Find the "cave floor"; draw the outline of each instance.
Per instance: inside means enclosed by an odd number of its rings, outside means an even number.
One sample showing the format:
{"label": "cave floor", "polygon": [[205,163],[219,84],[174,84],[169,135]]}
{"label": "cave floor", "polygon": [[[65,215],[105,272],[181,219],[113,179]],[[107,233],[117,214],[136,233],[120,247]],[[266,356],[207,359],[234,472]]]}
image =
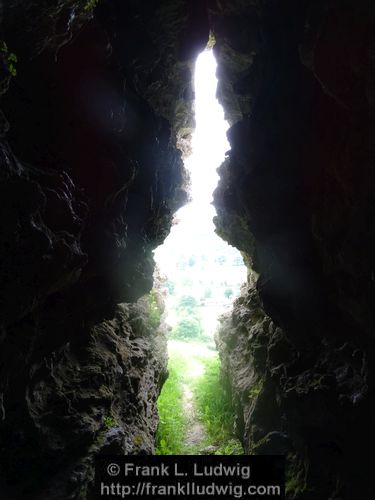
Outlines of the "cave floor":
{"label": "cave floor", "polygon": [[[208,342],[175,340],[170,340],[168,344],[169,362],[173,382],[165,387],[163,409],[161,417],[164,424],[164,434],[159,436],[163,441],[165,447],[161,453],[190,455],[229,454],[242,454],[243,450],[240,444],[228,430],[223,433],[224,420],[220,420],[221,411],[225,411],[226,406],[223,399],[223,390],[220,384],[220,367],[217,353],[213,340]],[[183,422],[177,431],[175,418],[180,412],[183,417]],[[181,441],[178,448],[172,446],[176,439],[176,432],[180,433]],[[217,432],[218,424],[222,431]],[[216,432],[212,432],[215,427]]]}
{"label": "cave floor", "polygon": [[189,429],[185,438],[184,445],[187,451],[187,454],[189,454],[189,450],[198,450],[204,445],[208,438],[207,437],[206,431],[204,426],[200,420],[199,417],[194,399],[194,394],[189,384],[185,383],[183,387],[183,400],[184,408],[188,421],[188,427]]}

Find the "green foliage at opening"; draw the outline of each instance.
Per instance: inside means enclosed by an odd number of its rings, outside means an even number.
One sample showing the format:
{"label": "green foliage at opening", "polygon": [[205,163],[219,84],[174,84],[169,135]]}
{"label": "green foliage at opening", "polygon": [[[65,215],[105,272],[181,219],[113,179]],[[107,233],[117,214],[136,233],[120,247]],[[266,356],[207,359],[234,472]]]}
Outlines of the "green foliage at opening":
{"label": "green foliage at opening", "polygon": [[205,371],[202,377],[197,380],[194,387],[194,392],[200,417],[207,431],[211,443],[215,443],[219,447],[215,454],[223,455],[230,454],[243,454],[243,449],[240,443],[233,434],[234,410],[232,406],[230,396],[225,389],[220,379],[220,360],[216,357],[203,360],[205,364]]}
{"label": "green foliage at opening", "polygon": [[167,288],[170,295],[174,295],[175,289],[175,283],[169,280],[167,280],[165,284],[166,288]]}
{"label": "green foliage at opening", "polygon": [[149,305],[149,318],[150,324],[153,328],[157,328],[159,325],[161,320],[161,316],[162,312],[160,307],[159,304],[157,296],[157,291],[153,288],[149,293],[148,297]]}
{"label": "green foliage at opening", "polygon": [[[229,395],[221,384],[220,375],[220,362],[217,355],[209,351],[206,345],[201,342],[190,342],[172,341],[170,349],[169,368],[169,377],[164,385],[158,400],[158,407],[160,420],[156,437],[156,454],[164,455],[173,454],[199,454],[207,447],[213,445],[217,455],[243,454],[242,446],[233,434],[234,413]],[[200,441],[193,445],[189,444],[188,433],[193,422],[197,420],[201,422],[206,432]],[[184,407],[185,402],[184,390],[193,393],[193,409]],[[202,374],[197,373],[195,368],[200,365],[203,370]]]}
{"label": "green foliage at opening", "polygon": [[97,5],[99,1],[100,0],[88,0],[84,6],[83,10],[86,12],[93,10]]}
{"label": "green foliage at opening", "polygon": [[198,301],[193,296],[185,295],[181,297],[177,307],[178,314],[180,319],[174,329],[172,330],[171,337],[175,339],[186,340],[193,339],[197,339],[201,337],[203,333],[200,316],[200,307]]}
{"label": "green foliage at opening", "polygon": [[184,310],[189,312],[197,308],[199,304],[197,300],[192,296],[191,296],[186,295],[182,296],[177,307],[178,311]]}
{"label": "green foliage at opening", "polygon": [[199,338],[202,332],[202,330],[199,318],[193,317],[188,317],[180,320],[177,325],[173,330],[171,334],[172,338],[184,340],[195,339]]}
{"label": "green foliage at opening", "polygon": [[18,61],[18,59],[15,53],[11,52],[9,52],[7,45],[4,41],[0,41],[0,52],[2,57],[5,64],[5,66],[10,76],[15,77],[17,74],[16,64]]}
{"label": "green foliage at opening", "polygon": [[168,370],[169,368],[169,375],[167,380],[164,385],[158,400],[159,424],[156,436],[156,455],[164,455],[183,454],[184,446],[184,442],[187,426],[187,420],[184,412],[183,403],[183,379],[186,368],[186,363],[180,356],[173,356],[169,361]]}

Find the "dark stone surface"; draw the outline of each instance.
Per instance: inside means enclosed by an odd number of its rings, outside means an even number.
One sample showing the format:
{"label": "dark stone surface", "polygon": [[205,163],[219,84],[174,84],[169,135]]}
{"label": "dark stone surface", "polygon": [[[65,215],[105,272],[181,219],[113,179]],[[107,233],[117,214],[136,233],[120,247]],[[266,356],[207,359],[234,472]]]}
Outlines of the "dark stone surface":
{"label": "dark stone surface", "polygon": [[[221,181],[215,195],[217,232],[241,250],[251,271],[249,281],[231,315],[224,320],[218,338],[224,371],[237,411],[236,430],[248,453],[285,453],[288,458],[287,498],[302,500],[373,499],[372,471],[374,388],[374,201],[375,7],[371,0],[264,0],[139,2],[135,0],[100,0],[94,10],[90,2],[78,0],[31,1],[9,0],[2,5],[0,61],[0,190],[2,205],[0,231],[0,452],[1,475],[0,496],[39,499],[91,498],[92,456],[99,451],[122,453],[152,453],[156,424],[155,401],[165,376],[165,347],[162,333],[150,319],[148,298],[140,299],[152,287],[152,251],[169,233],[173,213],[186,199],[187,179],[177,145],[186,155],[193,123],[192,61],[206,44],[209,27],[215,35],[220,97],[232,126],[228,134],[232,149],[220,171]],[[36,484],[47,473],[50,480]]]}
{"label": "dark stone surface", "polygon": [[187,175],[182,164],[182,152],[187,152],[193,123],[192,61],[208,39],[207,14],[202,3],[170,0],[160,3],[112,0],[93,2],[86,0],[23,1],[11,0],[1,5],[0,92],[2,96],[0,122],[0,193],[2,201],[0,239],[0,498],[45,499],[92,498],[93,458],[96,453],[145,454],[154,453],[154,436],[158,421],[155,403],[166,376],[166,338],[150,305],[154,266],[152,251],[169,233],[174,212],[186,202]]}
{"label": "dark stone surface", "polygon": [[374,181],[374,88],[373,65],[375,8],[372,2],[334,1],[282,1],[211,3],[211,23],[217,38],[215,50],[219,63],[218,75],[221,79],[219,96],[233,125],[228,133],[231,150],[221,170],[221,181],[214,197],[218,213],[216,223],[219,234],[242,250],[250,267],[257,272],[221,329],[219,343],[225,371],[238,409],[239,433],[248,452],[267,453],[271,450],[288,450],[288,498],[309,499],[369,499],[373,497],[371,481],[362,478],[371,477],[373,438],[374,379],[373,370],[374,301],[373,256],[375,250],[373,185]]}

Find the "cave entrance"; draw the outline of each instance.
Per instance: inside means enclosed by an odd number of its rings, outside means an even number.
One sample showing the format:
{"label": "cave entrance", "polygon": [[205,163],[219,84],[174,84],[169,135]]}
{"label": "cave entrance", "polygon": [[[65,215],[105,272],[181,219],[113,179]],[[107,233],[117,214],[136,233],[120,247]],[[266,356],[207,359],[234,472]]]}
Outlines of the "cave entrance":
{"label": "cave entrance", "polygon": [[[191,184],[191,202],[176,213],[176,223],[162,246],[154,251],[157,267],[155,282],[165,299],[165,321],[168,326],[169,377],[163,388],[158,404],[160,416],[160,421],[157,439],[157,454],[185,454],[207,452],[208,447],[224,454],[238,450],[239,443],[234,443],[229,429],[231,416],[226,395],[219,381],[219,361],[214,339],[219,316],[229,310],[234,299],[239,295],[241,286],[246,280],[246,269],[240,252],[229,245],[216,235],[213,220],[215,210],[212,204],[212,194],[219,180],[217,170],[230,147],[226,135],[228,127],[223,110],[216,98],[216,62],[212,50],[206,50],[199,55],[196,62],[194,79],[195,95],[195,116],[196,126],[192,138],[192,153],[185,161],[185,166],[190,174]],[[232,447],[228,449],[228,440]],[[220,431],[225,426],[225,433]]]}

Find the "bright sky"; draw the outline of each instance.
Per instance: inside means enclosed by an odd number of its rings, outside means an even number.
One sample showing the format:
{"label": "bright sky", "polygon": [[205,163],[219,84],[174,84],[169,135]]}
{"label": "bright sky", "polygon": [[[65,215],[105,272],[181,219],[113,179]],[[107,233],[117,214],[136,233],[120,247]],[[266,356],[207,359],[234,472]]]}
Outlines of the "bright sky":
{"label": "bright sky", "polygon": [[[176,265],[181,255],[191,255],[203,252],[208,255],[209,261],[213,259],[214,254],[233,255],[234,249],[215,234],[212,220],[215,215],[215,210],[212,204],[212,194],[218,183],[219,177],[216,171],[225,158],[225,154],[230,148],[226,135],[228,125],[224,118],[224,113],[222,108],[215,97],[217,84],[217,80],[215,74],[217,65],[212,50],[207,50],[199,55],[196,62],[195,79],[195,112],[196,126],[192,139],[192,155],[185,160],[185,167],[190,171],[192,202],[179,210],[175,216],[179,221],[172,229],[164,244],[155,250],[155,259],[161,271],[172,279],[176,269]],[[218,274],[218,269],[210,266],[200,272],[200,278],[209,281],[214,273]],[[246,269],[243,265],[243,278],[242,282],[246,280]]]}
{"label": "bright sky", "polygon": [[[230,147],[226,137],[228,126],[224,119],[224,113],[222,108],[215,97],[217,84],[217,80],[215,76],[216,68],[216,63],[212,50],[201,53],[196,62],[195,83],[195,109],[196,127],[192,142],[192,154],[185,163],[186,168],[191,172],[193,200],[192,207],[198,212],[203,205],[207,213],[207,204],[212,201],[212,194],[219,180],[216,170],[223,161],[225,153]],[[207,219],[211,218],[213,211],[207,215]]]}

